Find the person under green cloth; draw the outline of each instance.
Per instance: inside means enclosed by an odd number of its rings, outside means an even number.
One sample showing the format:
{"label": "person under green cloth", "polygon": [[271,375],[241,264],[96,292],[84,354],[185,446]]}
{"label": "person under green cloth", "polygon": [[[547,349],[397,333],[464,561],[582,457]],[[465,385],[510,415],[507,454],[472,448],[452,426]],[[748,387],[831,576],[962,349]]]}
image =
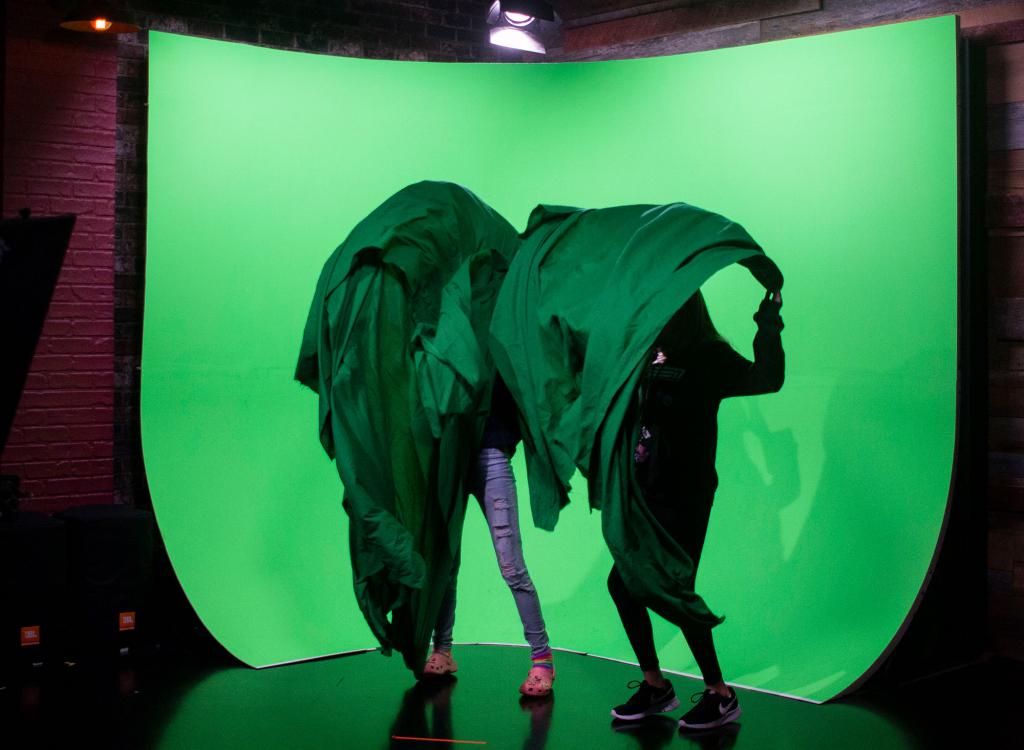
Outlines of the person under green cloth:
{"label": "person under green cloth", "polygon": [[466,188],[451,183],[424,181],[399,190],[361,221],[323,265],[306,323],[294,377],[319,394],[319,435],[324,449],[335,461],[344,488],[343,505],[350,522],[349,536],[354,588],[358,604],[384,655],[398,649],[410,671],[422,675],[430,640],[460,548],[470,472],[477,457],[496,372],[486,342],[494,302],[508,266],[518,247],[518,234],[506,220]]}
{"label": "person under green cloth", "polygon": [[[717,413],[722,399],[737,396],[751,396],[776,392],[783,386],[785,365],[781,337],[781,293],[769,291],[753,318],[758,325],[753,344],[754,362],[742,357],[718,334],[699,290],[679,309],[657,338],[638,390],[639,435],[634,454],[635,473],[650,512],[693,561],[695,575],[703,548],[718,480],[715,461],[718,434]],[[630,591],[614,566],[607,585],[643,675],[632,698],[610,711],[615,719],[632,721],[679,707],[672,683],[661,673],[648,609]],[[724,682],[710,627],[684,619],[673,622],[680,628],[705,681],[706,690],[693,696],[696,703],[678,723],[685,730],[707,730],[735,721],[741,713],[737,696]]]}
{"label": "person under green cloth", "polygon": [[[491,403],[476,463],[469,478],[469,488],[476,498],[486,519],[500,572],[514,599],[523,627],[524,636],[530,647],[530,668],[518,691],[531,699],[552,694],[555,669],[547,631],[541,610],[540,599],[526,565],[521,537],[516,486],[510,460],[521,437],[516,405],[501,377],[497,375],[492,391]],[[425,674],[442,676],[458,671],[452,653],[453,629],[455,625],[457,577],[461,557],[457,555],[434,630],[433,649],[424,669]]]}
{"label": "person under green cloth", "polygon": [[[673,512],[664,513],[640,481],[634,457],[640,435],[635,394],[649,367],[654,346],[672,320],[669,331],[699,303],[698,289],[714,274],[735,263],[745,267],[771,295],[759,314],[765,321],[781,301],[782,273],[745,229],[724,216],[684,203],[588,209],[543,204],[534,209],[499,294],[491,322],[491,352],[520,409],[532,513],[538,528],[553,529],[569,499],[570,479],[578,470],[586,480],[590,507],[601,510],[603,535],[614,560],[613,588],[618,600],[643,613],[630,620],[642,620],[650,610],[694,633],[707,633],[722,621],[694,589],[699,546],[677,532],[678,498],[668,503]],[[726,344],[717,342],[694,359],[694,372],[699,374],[703,355],[716,354],[710,372],[747,367]],[[676,443],[688,463],[714,473],[713,448],[705,441]],[[675,358],[691,357],[688,338],[666,346]],[[707,399],[702,412],[707,427],[724,392]],[[638,658],[657,682],[656,659],[638,649]],[[720,679],[710,664],[706,677],[721,690]],[[704,488],[701,498],[709,511],[713,489]],[[687,523],[702,543],[702,522]],[[699,503],[685,504],[682,510],[699,515]],[[758,369],[771,360],[758,356]],[[708,318],[708,339],[716,339]],[[621,713],[632,715],[635,701]],[[661,701],[666,709],[674,698]],[[638,629],[627,625],[631,637]]]}

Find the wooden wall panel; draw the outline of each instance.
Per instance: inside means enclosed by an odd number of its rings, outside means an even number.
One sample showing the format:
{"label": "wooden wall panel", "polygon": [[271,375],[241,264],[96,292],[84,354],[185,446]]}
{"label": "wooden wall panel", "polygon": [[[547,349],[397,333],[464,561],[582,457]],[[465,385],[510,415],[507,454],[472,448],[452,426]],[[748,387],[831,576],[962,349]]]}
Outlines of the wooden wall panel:
{"label": "wooden wall panel", "polygon": [[989,423],[990,474],[988,500],[988,560],[989,634],[992,649],[997,653],[1024,659],[1024,339],[1024,298],[1024,150],[1024,27],[1024,3],[1017,2],[972,10],[961,17],[963,35],[987,43],[987,64],[990,148],[988,181],[989,263],[990,326]]}
{"label": "wooden wall panel", "polygon": [[993,3],[982,0],[834,0],[825,3],[821,11],[792,16],[765,19],[762,23],[762,39],[769,40],[811,35],[867,26],[898,22],[919,18],[956,13]]}
{"label": "wooden wall panel", "polygon": [[1024,287],[1024,236],[996,236],[989,239],[988,259],[989,263],[989,294],[995,298],[1004,298],[1020,294]]}
{"label": "wooden wall panel", "polygon": [[1020,22],[1024,17],[1024,2],[997,2],[983,3],[975,7],[963,7],[956,10],[960,18],[961,30]]}
{"label": "wooden wall panel", "polygon": [[[706,29],[681,35],[666,36],[615,45],[615,59],[627,59],[678,54],[751,44],[760,42],[760,25],[758,21],[744,24]],[[587,47],[575,50],[562,52],[557,58],[561,61],[584,61],[609,59],[603,48]]]}
{"label": "wooden wall panel", "polygon": [[683,30],[690,32],[754,22],[762,19],[817,10],[821,7],[821,0],[743,0],[738,2],[720,3],[699,3],[631,17],[583,26],[566,30],[563,47],[567,53],[654,38],[678,33]]}
{"label": "wooden wall panel", "polygon": [[989,446],[991,450],[1014,451],[1024,449],[1024,418],[1018,417],[992,417],[989,421]]}
{"label": "wooden wall panel", "polygon": [[1004,194],[991,194],[987,196],[987,212],[986,219],[988,228],[1017,228],[1024,227],[1024,193],[1006,193]]}
{"label": "wooden wall panel", "polygon": [[1003,511],[1013,514],[1024,514],[1024,480],[1012,478],[1006,478],[1000,482],[992,484],[989,494],[989,506],[991,511]]}
{"label": "wooden wall panel", "polygon": [[991,150],[1008,150],[1024,148],[1024,102],[1018,101],[1012,101],[1002,104],[990,104],[988,115],[988,145]]}
{"label": "wooden wall panel", "polygon": [[988,193],[996,194],[1014,191],[1024,191],[1024,150],[1003,150],[991,152],[989,156],[988,173]]}
{"label": "wooden wall panel", "polygon": [[[1024,369],[1024,342],[1000,341],[993,341],[990,345],[990,369],[1006,371],[1010,373],[1021,373]],[[1024,416],[1024,411],[1017,415]],[[993,416],[997,415],[992,411]]]}
{"label": "wooden wall panel", "polygon": [[1024,101],[1024,43],[1014,43],[1010,44],[998,44],[989,46],[987,56],[987,97],[989,105]]}

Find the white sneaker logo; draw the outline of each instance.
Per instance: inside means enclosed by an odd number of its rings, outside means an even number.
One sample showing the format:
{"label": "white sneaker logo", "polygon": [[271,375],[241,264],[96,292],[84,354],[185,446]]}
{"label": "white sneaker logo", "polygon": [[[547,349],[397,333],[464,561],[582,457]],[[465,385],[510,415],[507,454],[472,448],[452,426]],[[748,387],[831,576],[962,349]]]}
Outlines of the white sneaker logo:
{"label": "white sneaker logo", "polygon": [[730,708],[729,707],[733,701],[731,701],[727,704],[719,704],[718,708],[720,715],[724,715],[729,712]]}

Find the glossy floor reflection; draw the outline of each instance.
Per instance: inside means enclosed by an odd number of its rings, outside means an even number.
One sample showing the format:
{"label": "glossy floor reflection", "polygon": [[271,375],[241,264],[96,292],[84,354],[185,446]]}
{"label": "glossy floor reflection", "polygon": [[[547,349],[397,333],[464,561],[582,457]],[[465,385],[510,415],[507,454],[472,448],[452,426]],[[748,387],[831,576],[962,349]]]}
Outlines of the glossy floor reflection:
{"label": "glossy floor reflection", "polygon": [[[684,709],[637,724],[612,722],[608,709],[629,695],[626,683],[637,676],[634,667],[569,653],[556,653],[557,677],[553,699],[522,700],[516,689],[527,667],[527,650],[513,647],[463,646],[456,649],[460,672],[449,680],[416,684],[398,659],[369,653],[259,671],[233,666],[203,667],[163,658],[135,666],[125,661],[108,669],[82,668],[30,675],[0,691],[2,747],[42,747],[91,741],[106,747],[178,749],[235,748],[511,748],[527,750],[574,748],[823,748],[944,748],[958,736],[969,746],[1014,747],[1021,737],[1010,709],[1020,698],[1022,665],[1006,661],[979,665],[891,691],[820,706],[748,691],[739,692],[743,713],[739,722],[719,731],[687,735],[677,729],[676,720]],[[673,680],[685,708],[690,694],[700,689],[698,682],[678,677]]]}

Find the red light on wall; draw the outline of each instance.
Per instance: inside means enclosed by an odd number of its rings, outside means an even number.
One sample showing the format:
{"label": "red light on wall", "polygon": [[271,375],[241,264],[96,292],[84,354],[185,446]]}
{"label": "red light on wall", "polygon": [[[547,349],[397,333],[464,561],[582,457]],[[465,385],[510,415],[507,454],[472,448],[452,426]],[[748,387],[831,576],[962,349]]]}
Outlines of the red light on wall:
{"label": "red light on wall", "polygon": [[108,20],[104,18],[95,18],[91,23],[93,29],[100,32],[108,30],[113,24]]}

